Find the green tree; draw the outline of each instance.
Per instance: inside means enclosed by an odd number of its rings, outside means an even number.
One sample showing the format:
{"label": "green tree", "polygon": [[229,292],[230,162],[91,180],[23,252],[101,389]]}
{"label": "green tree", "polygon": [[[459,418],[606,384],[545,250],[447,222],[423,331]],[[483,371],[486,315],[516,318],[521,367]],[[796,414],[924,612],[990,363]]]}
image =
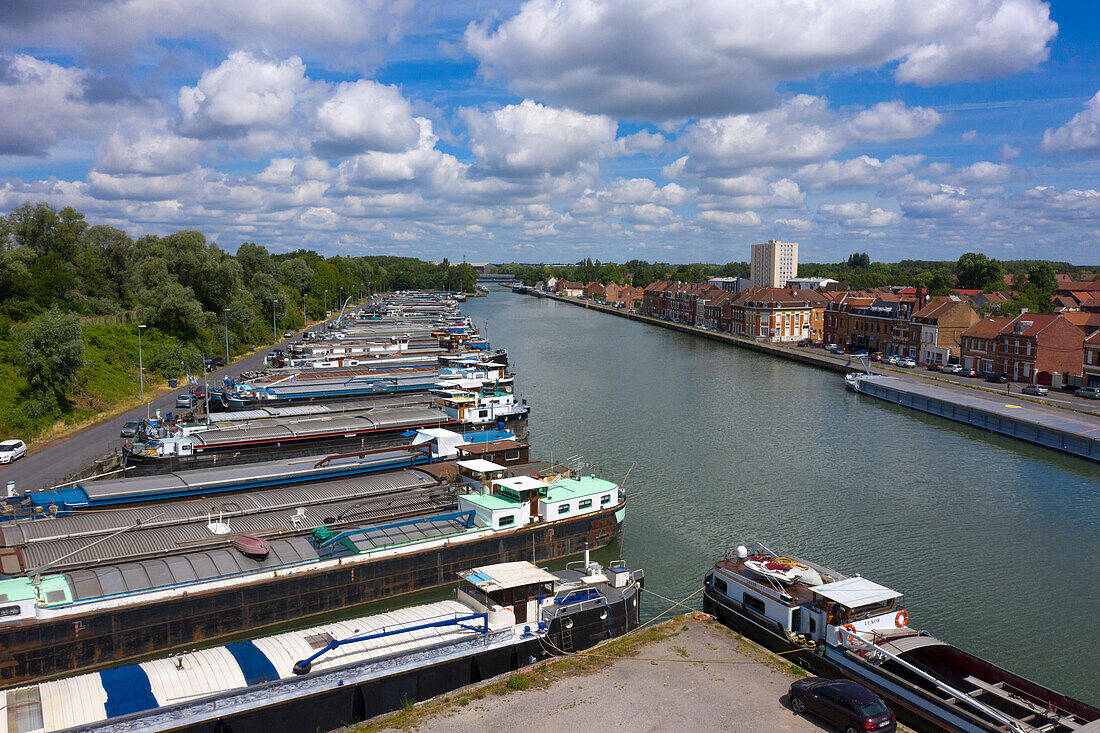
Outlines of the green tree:
{"label": "green tree", "polygon": [[75,313],[63,313],[56,309],[51,309],[23,327],[22,337],[19,351],[21,371],[26,378],[34,394],[52,407],[63,403],[67,393],[75,384],[78,373],[84,362],[84,346],[81,336],[81,321]]}
{"label": "green tree", "polygon": [[986,289],[991,286],[998,286],[1003,283],[1003,268],[999,260],[987,258],[983,253],[966,253],[960,257],[956,265],[956,271],[959,287],[964,288]]}
{"label": "green tree", "polygon": [[283,284],[302,294],[308,291],[313,277],[313,271],[305,260],[301,258],[293,258],[281,262],[279,266],[281,280]]}
{"label": "green tree", "polygon": [[1052,265],[1046,262],[1040,262],[1031,266],[1028,270],[1028,284],[1032,287],[1044,293],[1052,293],[1057,287],[1057,280],[1055,271]]}

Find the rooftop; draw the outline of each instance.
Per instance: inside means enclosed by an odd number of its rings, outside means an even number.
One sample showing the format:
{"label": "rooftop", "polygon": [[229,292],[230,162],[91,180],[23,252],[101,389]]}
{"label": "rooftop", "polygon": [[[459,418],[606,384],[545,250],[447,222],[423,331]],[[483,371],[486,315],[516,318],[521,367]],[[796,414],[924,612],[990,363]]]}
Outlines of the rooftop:
{"label": "rooftop", "polygon": [[548,492],[546,500],[550,502],[564,501],[574,498],[599,493],[618,488],[617,483],[594,477],[580,477],[563,479],[551,485]]}
{"label": "rooftop", "polygon": [[555,576],[544,570],[526,561],[519,561],[485,566],[458,574],[481,590],[487,592],[492,592],[515,587],[552,582],[558,580]]}
{"label": "rooftop", "polygon": [[494,463],[483,459],[473,459],[469,460],[456,461],[458,466],[473,472],[483,473],[487,473],[506,470],[506,467]]}
{"label": "rooftop", "polygon": [[848,608],[856,608],[881,602],[900,597],[901,593],[888,588],[861,577],[853,577],[823,585],[812,587],[813,592]]}

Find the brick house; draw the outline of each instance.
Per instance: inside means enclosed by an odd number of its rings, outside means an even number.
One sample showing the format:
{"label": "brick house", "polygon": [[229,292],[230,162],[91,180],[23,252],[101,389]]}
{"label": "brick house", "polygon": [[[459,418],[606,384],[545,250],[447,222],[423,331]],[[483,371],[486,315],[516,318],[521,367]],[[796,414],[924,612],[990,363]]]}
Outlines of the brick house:
{"label": "brick house", "polygon": [[754,288],[739,294],[731,304],[731,324],[733,333],[768,342],[790,342],[804,339],[821,340],[823,316],[827,299],[818,291],[780,288]]}
{"label": "brick house", "polygon": [[557,292],[562,295],[569,297],[580,297],[584,291],[583,283],[559,279],[556,284]]}
{"label": "brick house", "polygon": [[980,372],[991,372],[998,371],[996,357],[998,338],[1002,329],[1014,320],[1010,317],[992,316],[987,316],[974,324],[960,335],[960,362],[963,367]]}
{"label": "brick house", "polygon": [[1061,387],[1069,376],[1080,376],[1083,360],[1084,333],[1061,314],[1043,314],[1024,312],[1002,327],[997,340],[997,357],[995,363],[996,369],[1015,381],[1032,382],[1049,386]]}
{"label": "brick house", "polygon": [[[979,320],[979,316],[967,300],[953,296],[932,299],[911,317],[911,325],[918,326],[920,331],[919,350],[919,362],[925,364],[935,363],[946,364],[953,357],[957,359],[960,355],[959,340],[962,334]],[[910,338],[915,330],[911,327]]]}
{"label": "brick house", "polygon": [[875,295],[860,291],[847,291],[829,294],[824,307],[822,326],[822,334],[821,341],[827,344],[835,344],[848,347],[851,343],[853,333],[851,328],[850,317],[851,311],[855,308],[865,308],[873,305],[876,299]]}
{"label": "brick house", "polygon": [[1090,336],[1084,341],[1083,348],[1082,381],[1082,386],[1093,387],[1100,387],[1100,330]]}
{"label": "brick house", "polygon": [[976,295],[971,298],[971,302],[975,308],[983,308],[1002,304],[1012,298],[1016,292],[991,292],[987,293],[983,292]]}
{"label": "brick house", "polygon": [[913,299],[889,298],[880,297],[870,306],[853,308],[848,314],[848,322],[851,333],[850,349],[863,351],[907,355],[908,328],[899,329],[899,321],[903,324],[907,325],[915,303]]}
{"label": "brick house", "polygon": [[601,283],[595,282],[591,282],[584,286],[583,293],[584,297],[593,300],[603,300],[605,296],[605,287]]}
{"label": "brick house", "polygon": [[710,329],[726,333],[731,333],[731,303],[737,299],[737,293],[730,291],[726,291],[720,295],[710,299],[704,306],[703,326]]}

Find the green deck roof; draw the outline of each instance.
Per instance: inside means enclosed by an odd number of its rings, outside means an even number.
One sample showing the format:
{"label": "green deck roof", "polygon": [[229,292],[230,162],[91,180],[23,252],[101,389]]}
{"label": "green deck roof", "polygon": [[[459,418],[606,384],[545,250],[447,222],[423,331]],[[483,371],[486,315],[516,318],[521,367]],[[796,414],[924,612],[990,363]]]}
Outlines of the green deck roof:
{"label": "green deck roof", "polygon": [[594,477],[580,477],[563,479],[554,484],[549,490],[545,501],[550,503],[570,500],[571,499],[604,493],[617,489],[617,483]]}
{"label": "green deck roof", "polygon": [[[13,602],[33,599],[37,597],[31,580],[25,577],[0,580],[0,595],[4,596],[7,602]],[[50,575],[41,577],[40,588],[40,597],[45,599],[48,593],[61,590],[65,599],[53,601],[50,605],[72,602],[72,598],[68,582],[63,575]]]}
{"label": "green deck roof", "polygon": [[521,506],[523,502],[512,498],[500,495],[467,494],[462,496],[462,499],[487,510],[493,510],[512,509]]}

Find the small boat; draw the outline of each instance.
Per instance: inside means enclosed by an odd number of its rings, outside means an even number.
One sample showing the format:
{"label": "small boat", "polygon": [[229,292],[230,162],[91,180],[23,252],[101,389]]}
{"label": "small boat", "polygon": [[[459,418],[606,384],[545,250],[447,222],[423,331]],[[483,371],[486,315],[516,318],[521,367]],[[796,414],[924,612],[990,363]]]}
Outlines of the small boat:
{"label": "small boat", "polygon": [[820,585],[821,579],[815,570],[794,560],[783,557],[776,558],[765,555],[756,555],[745,561],[745,567],[762,576],[776,580],[786,585],[792,584],[800,581]]}
{"label": "small boat", "polygon": [[256,558],[265,558],[270,554],[271,548],[269,543],[264,539],[250,535],[238,535],[232,539],[231,544],[233,548],[245,555]]}

